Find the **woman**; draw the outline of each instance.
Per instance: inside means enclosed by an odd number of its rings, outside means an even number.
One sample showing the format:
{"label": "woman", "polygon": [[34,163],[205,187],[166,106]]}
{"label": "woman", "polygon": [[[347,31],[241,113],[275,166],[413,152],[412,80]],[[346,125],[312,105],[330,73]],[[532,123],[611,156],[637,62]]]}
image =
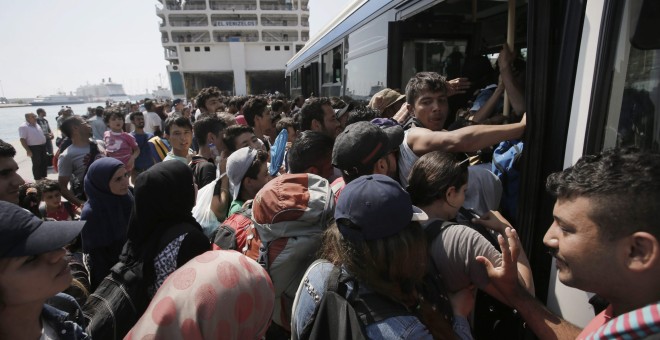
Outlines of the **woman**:
{"label": "woman", "polygon": [[202,229],[192,215],[192,209],[195,204],[196,189],[193,182],[193,174],[189,167],[178,161],[164,161],[153,166],[138,176],[136,181],[134,193],[135,197],[134,209],[129,222],[128,241],[122,255],[122,261],[129,262],[131,258],[141,258],[144,264],[142,273],[149,295],[153,296],[168,275],[196,256],[211,249],[209,239],[203,234]]}
{"label": "woman", "polygon": [[[468,181],[468,162],[451,153],[436,151],[423,155],[414,165],[408,179],[409,184],[407,189],[414,204],[422,209],[430,219],[423,224],[425,228],[436,221],[452,221],[456,219],[460,209],[464,204]],[[490,283],[485,268],[476,260],[476,256],[484,256],[497,265],[501,265],[501,254],[489,241],[476,230],[465,225],[457,224],[446,228],[431,242],[431,255],[433,262],[444,279],[445,286],[450,294],[475,286],[504,303],[507,302]],[[506,227],[511,226],[499,213],[492,211],[473,221],[503,234]],[[518,261],[518,268],[522,282],[533,295],[534,289],[530,266],[522,248]],[[469,306],[463,310],[471,310],[473,306]]]}
{"label": "woman", "polygon": [[123,246],[126,241],[128,223],[133,204],[133,196],[129,190],[129,173],[122,162],[109,156],[94,161],[90,166],[84,180],[84,188],[88,199],[83,207],[80,220],[88,221],[81,235],[82,239],[83,253],[87,255],[87,262],[90,272],[90,283],[93,291],[109,273],[111,268],[117,263]]}
{"label": "woman", "polygon": [[0,200],[0,339],[87,339],[88,337],[79,325],[66,319],[68,314],[45,304],[46,300],[69,287],[72,277],[67,263],[65,246],[79,234],[85,222],[73,221],[43,221],[16,205]]}
{"label": "woman", "polygon": [[[405,309],[405,313],[365,325],[364,334],[371,339],[407,338],[414,339],[426,339],[437,338],[450,339],[454,337],[450,324],[432,309],[431,305],[421,295],[419,289],[426,271],[427,251],[424,233],[418,221],[427,217],[412,206],[410,198],[397,182],[384,175],[361,176],[347,185],[338,200],[335,212],[336,226],[331,226],[325,234],[321,260],[314,262],[308,269],[295,297],[292,320],[292,334],[294,339],[300,338],[303,330],[311,324],[316,308],[325,292],[330,274],[335,266],[341,267],[342,273],[353,276],[357,280],[359,296],[373,292],[390,305],[394,304]],[[349,295],[355,285],[347,285]]]}
{"label": "woman", "polygon": [[270,322],[274,301],[274,290],[268,274],[258,263],[237,251],[208,251],[198,256],[174,272],[168,280],[161,286],[147,310],[125,338],[132,339],[142,339],[149,335],[159,339],[259,339],[263,337]]}

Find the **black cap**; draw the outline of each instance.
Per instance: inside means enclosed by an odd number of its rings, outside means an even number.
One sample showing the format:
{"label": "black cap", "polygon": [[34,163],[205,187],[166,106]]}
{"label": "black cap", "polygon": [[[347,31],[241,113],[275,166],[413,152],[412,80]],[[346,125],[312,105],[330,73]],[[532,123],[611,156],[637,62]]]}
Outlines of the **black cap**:
{"label": "black cap", "polygon": [[65,246],[73,241],[81,231],[85,223],[84,221],[44,221],[17,205],[8,202],[0,201],[0,258],[27,256],[36,255],[52,251]]}
{"label": "black cap", "polygon": [[399,125],[380,128],[370,122],[362,121],[348,125],[337,137],[334,145],[332,157],[332,164],[341,170],[348,171],[354,169],[364,169],[373,165],[377,160],[398,147],[403,142],[404,134],[403,130]]}

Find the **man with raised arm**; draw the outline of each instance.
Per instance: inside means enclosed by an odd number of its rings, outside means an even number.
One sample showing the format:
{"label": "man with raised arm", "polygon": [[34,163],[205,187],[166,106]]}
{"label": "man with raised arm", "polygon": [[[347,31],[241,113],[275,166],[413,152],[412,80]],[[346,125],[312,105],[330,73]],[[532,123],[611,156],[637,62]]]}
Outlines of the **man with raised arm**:
{"label": "man with raised arm", "polygon": [[657,220],[657,212],[660,207],[660,154],[629,149],[614,149],[595,155],[584,156],[572,167],[549,176],[546,185],[547,190],[557,198],[553,212],[553,223],[545,234],[544,242],[555,259],[558,278],[565,285],[597,294],[609,302],[609,306],[582,329],[553,314],[520,285],[515,264],[521,246],[515,231],[507,227],[508,242],[500,237],[503,260],[502,266],[495,267],[485,258],[477,257],[486,267],[492,283],[525,320],[527,326],[541,339],[631,339],[646,338],[653,334],[660,334],[660,225]]}

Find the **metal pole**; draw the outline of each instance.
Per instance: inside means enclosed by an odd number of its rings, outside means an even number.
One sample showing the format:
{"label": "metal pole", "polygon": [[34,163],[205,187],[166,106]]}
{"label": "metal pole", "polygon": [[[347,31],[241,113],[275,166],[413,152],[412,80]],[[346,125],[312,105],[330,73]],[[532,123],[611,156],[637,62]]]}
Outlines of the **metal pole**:
{"label": "metal pole", "polygon": [[[508,11],[507,34],[507,44],[509,48],[513,49],[515,44],[515,14],[516,0],[508,0]],[[510,111],[510,106],[508,98],[508,95],[505,90],[503,109],[503,115],[508,118]]]}

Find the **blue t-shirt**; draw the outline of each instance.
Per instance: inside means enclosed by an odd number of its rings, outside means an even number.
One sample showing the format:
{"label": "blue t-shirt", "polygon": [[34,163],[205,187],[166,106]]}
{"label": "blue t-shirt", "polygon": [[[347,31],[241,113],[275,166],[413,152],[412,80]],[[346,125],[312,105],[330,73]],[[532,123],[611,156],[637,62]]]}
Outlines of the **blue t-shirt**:
{"label": "blue t-shirt", "polygon": [[154,163],[153,159],[151,156],[151,152],[148,140],[154,136],[151,133],[137,134],[134,131],[130,133],[135,139],[138,145],[140,152],[139,156],[136,158],[134,166],[136,170],[145,170],[151,167]]}

